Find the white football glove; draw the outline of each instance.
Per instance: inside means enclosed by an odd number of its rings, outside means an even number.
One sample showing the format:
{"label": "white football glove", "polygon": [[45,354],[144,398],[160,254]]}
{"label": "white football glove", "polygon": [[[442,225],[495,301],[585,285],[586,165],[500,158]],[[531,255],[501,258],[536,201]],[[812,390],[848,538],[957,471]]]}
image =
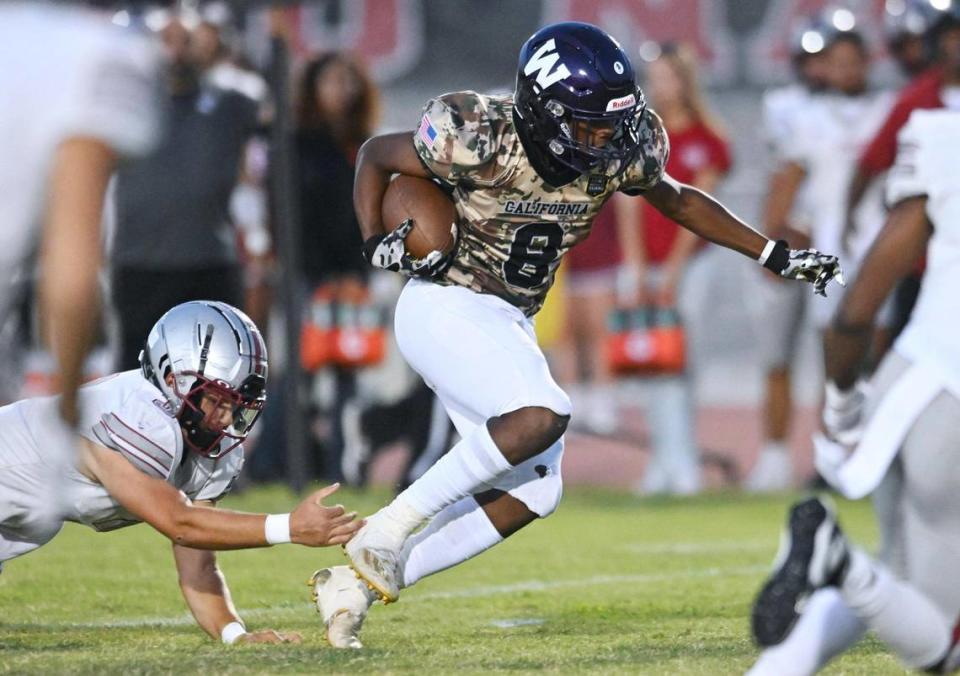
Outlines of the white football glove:
{"label": "white football glove", "polygon": [[364,242],[362,251],[367,262],[374,267],[399,273],[407,277],[434,278],[444,271],[452,258],[456,245],[447,256],[436,250],[419,259],[413,258],[406,252],[404,240],[414,226],[413,219],[407,219],[391,232],[384,235],[376,235]]}
{"label": "white football glove", "polygon": [[867,384],[863,381],[858,381],[854,386],[847,390],[841,390],[831,381],[827,381],[825,388],[825,395],[822,419],[824,430],[829,438],[846,446],[853,446],[858,443],[862,434],[865,421],[863,420],[865,404],[869,389]]}
{"label": "white football glove", "polygon": [[781,277],[805,281],[813,284],[815,294],[826,296],[826,288],[830,281],[834,280],[841,286],[845,286],[842,270],[837,257],[833,255],[824,254],[815,249],[806,249],[798,250],[790,249],[788,255],[787,265],[779,273]]}

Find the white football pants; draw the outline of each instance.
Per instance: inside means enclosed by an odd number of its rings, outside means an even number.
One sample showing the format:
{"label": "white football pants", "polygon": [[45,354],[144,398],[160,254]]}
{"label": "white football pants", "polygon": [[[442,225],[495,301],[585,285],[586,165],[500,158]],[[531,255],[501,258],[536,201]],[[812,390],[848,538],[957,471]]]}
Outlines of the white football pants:
{"label": "white football pants", "polygon": [[[560,415],[571,415],[571,405],[568,397],[551,376],[545,357],[537,344],[532,321],[517,308],[494,295],[480,294],[459,286],[445,286],[414,279],[407,283],[397,303],[395,318],[396,339],[401,352],[407,361],[436,393],[461,436],[466,438],[474,428],[492,418],[526,407],[544,407]],[[512,495],[542,518],[556,510],[562,493],[561,462],[564,447],[562,438],[547,450],[516,466],[492,487]]]}

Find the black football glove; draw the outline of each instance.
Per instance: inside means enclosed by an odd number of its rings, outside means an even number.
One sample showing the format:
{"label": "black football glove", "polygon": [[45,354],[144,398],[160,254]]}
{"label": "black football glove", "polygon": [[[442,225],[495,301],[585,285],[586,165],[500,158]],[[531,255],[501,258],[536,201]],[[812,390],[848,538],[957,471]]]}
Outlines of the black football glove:
{"label": "black football glove", "polygon": [[773,250],[763,265],[785,278],[804,281],[812,284],[816,295],[826,296],[826,289],[830,281],[834,280],[841,286],[845,286],[842,270],[837,257],[833,255],[824,254],[815,249],[789,249],[784,241],[781,240],[775,243]]}
{"label": "black football glove", "polygon": [[456,246],[446,255],[439,251],[433,251],[423,258],[413,258],[406,252],[404,240],[414,226],[413,219],[407,219],[391,232],[384,235],[375,235],[364,242],[362,250],[364,258],[374,267],[394,272],[398,272],[404,276],[430,279],[438,277],[447,267],[452,258]]}

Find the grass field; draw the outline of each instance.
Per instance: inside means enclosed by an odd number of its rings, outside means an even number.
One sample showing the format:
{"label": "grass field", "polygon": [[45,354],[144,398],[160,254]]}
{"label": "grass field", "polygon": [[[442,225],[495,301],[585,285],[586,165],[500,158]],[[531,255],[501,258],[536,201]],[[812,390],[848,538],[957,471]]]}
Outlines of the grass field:
{"label": "grass field", "polygon": [[[46,548],[8,564],[0,579],[0,673],[177,673],[390,672],[394,673],[565,672],[671,674],[742,674],[756,655],[748,633],[748,606],[775,551],[778,530],[790,497],[762,498],[722,495],[680,500],[642,500],[614,493],[582,490],[568,494],[559,512],[470,563],[421,582],[394,606],[373,608],[365,630],[363,652],[337,652],[326,645],[304,581],[315,568],[343,561],[339,549],[315,550],[291,546],[221,554],[220,561],[248,627],[301,631],[306,639],[301,646],[223,646],[206,638],[185,612],[166,540],[143,525],[104,535],[71,524]],[[878,642],[869,639],[827,669],[827,674],[891,674],[904,672]],[[226,501],[225,506],[245,510],[284,511],[294,499],[281,488],[258,488]],[[842,504],[840,510],[848,531],[861,542],[872,543],[876,536],[867,504]],[[344,492],[343,502],[369,512],[387,497],[385,493],[361,495]]]}

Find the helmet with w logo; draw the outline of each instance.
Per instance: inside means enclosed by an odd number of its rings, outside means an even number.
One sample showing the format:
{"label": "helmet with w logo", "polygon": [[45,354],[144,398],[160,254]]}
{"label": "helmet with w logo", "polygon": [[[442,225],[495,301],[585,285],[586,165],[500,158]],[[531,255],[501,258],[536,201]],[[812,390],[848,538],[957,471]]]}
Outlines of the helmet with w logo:
{"label": "helmet with w logo", "polygon": [[161,317],[150,332],[140,358],[142,374],[162,391],[181,425],[187,446],[193,451],[209,457],[218,457],[233,449],[247,436],[260,414],[266,401],[267,355],[264,341],[258,329],[244,313],[225,303],[209,301],[192,301],[175,306]]}
{"label": "helmet with w logo", "polygon": [[625,52],[611,36],[593,25],[576,22],[565,22],[546,26],[528,39],[521,49],[514,103],[518,125],[523,125],[526,135],[559,163],[579,173],[621,173],[640,152],[639,121],[645,107],[644,97],[637,85],[633,68]]}

